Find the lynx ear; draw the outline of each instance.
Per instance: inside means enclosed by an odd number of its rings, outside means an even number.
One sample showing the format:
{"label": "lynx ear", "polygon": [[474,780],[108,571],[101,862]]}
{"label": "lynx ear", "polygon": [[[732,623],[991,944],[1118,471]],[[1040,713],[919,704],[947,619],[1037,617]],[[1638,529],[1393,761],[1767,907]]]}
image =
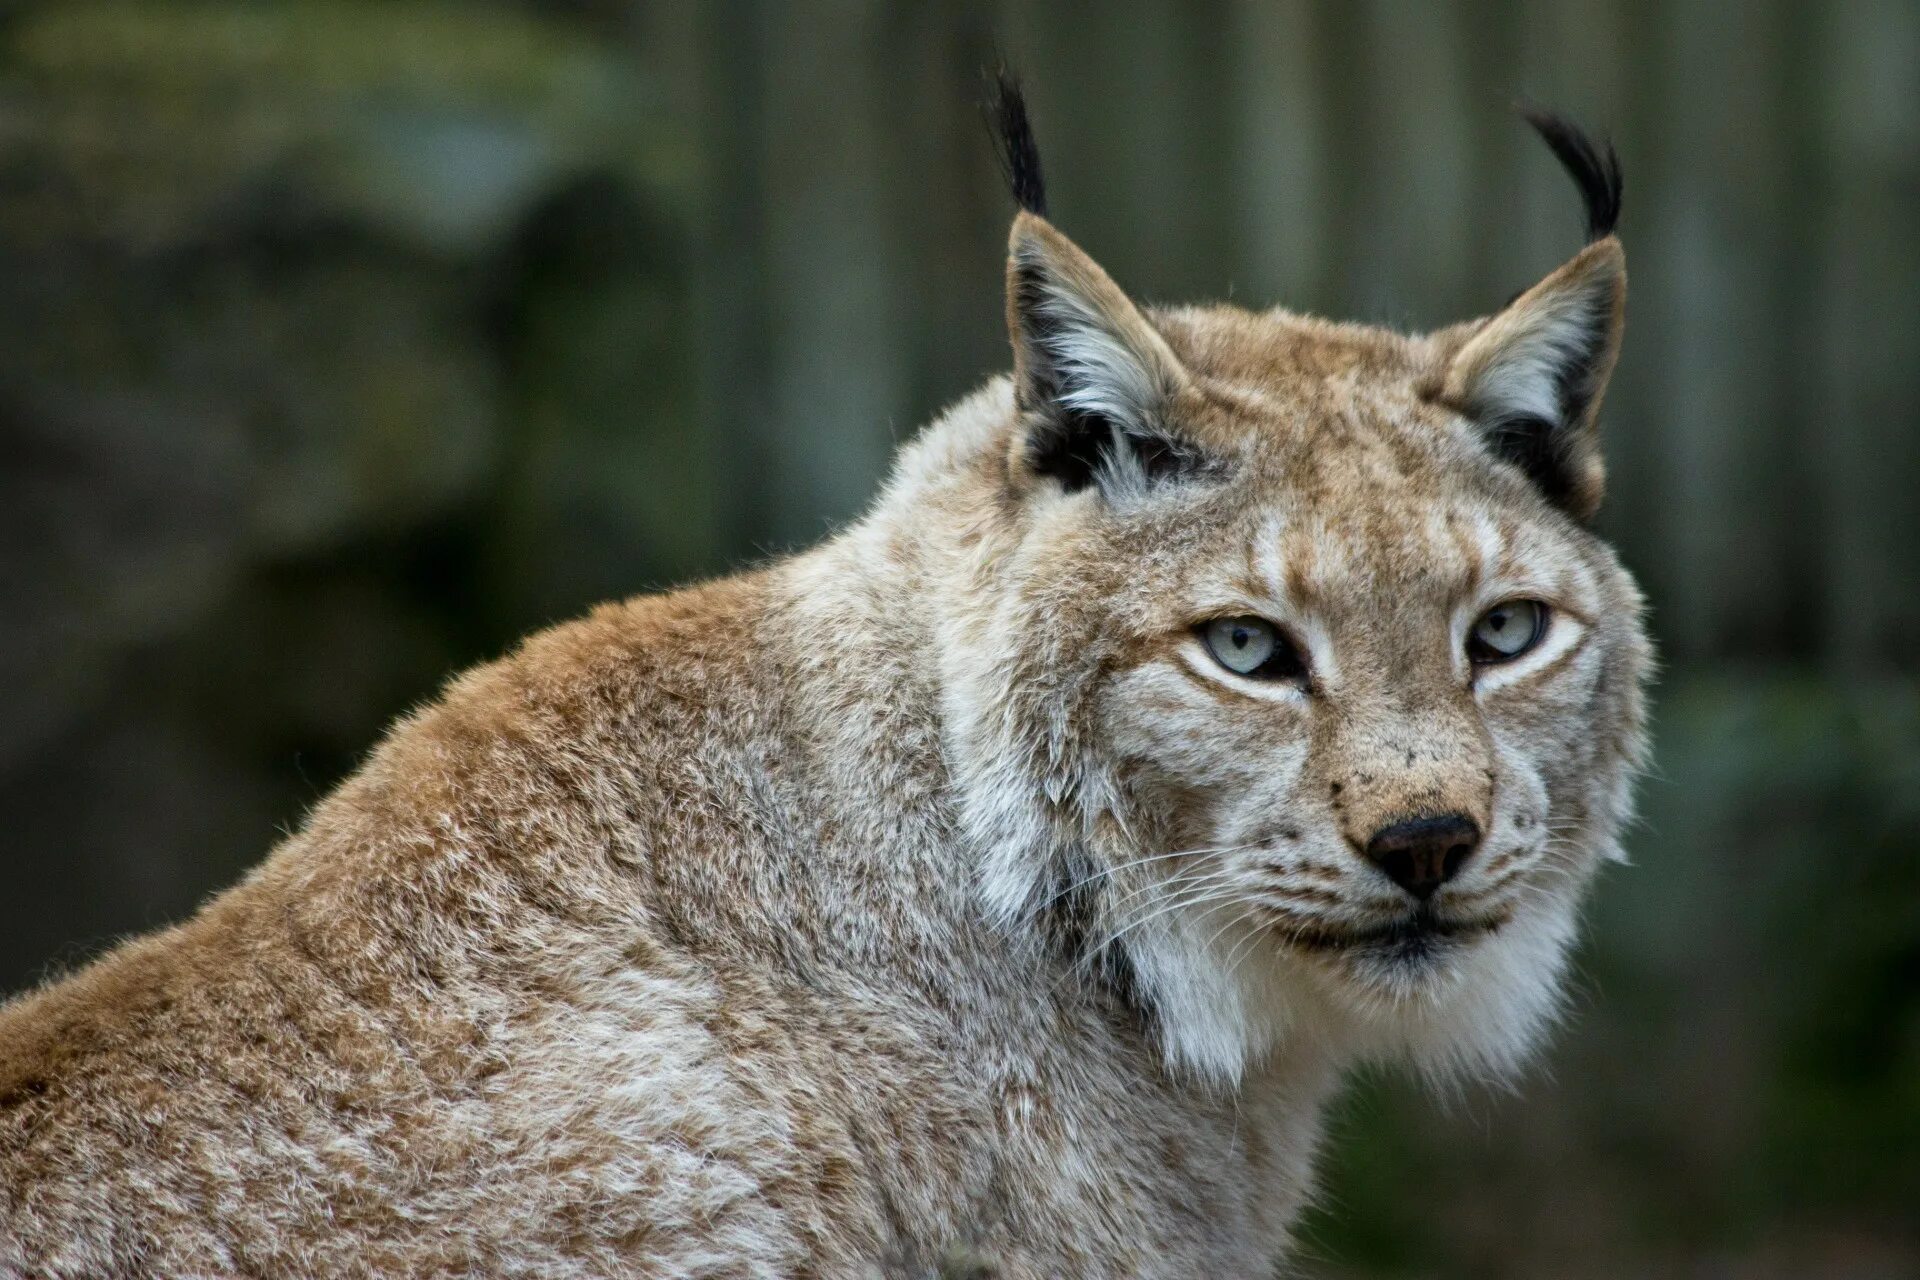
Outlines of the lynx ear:
{"label": "lynx ear", "polygon": [[1623,250],[1618,239],[1610,235],[1592,244],[1469,335],[1451,355],[1441,380],[1440,400],[1478,423],[1492,452],[1522,469],[1550,499],[1581,520],[1597,511],[1604,491],[1604,464],[1599,450],[1597,420],[1604,389],[1618,354],[1623,327],[1626,276]]}
{"label": "lynx ear", "polygon": [[1014,351],[1016,403],[1026,422],[1021,457],[1028,472],[1055,480],[1071,493],[1096,483],[1111,496],[1138,492],[1203,469],[1203,455],[1169,429],[1167,410],[1189,376],[1159,333],[1100,267],[1042,217],[1022,211],[1012,227],[1008,267],[1008,319]]}

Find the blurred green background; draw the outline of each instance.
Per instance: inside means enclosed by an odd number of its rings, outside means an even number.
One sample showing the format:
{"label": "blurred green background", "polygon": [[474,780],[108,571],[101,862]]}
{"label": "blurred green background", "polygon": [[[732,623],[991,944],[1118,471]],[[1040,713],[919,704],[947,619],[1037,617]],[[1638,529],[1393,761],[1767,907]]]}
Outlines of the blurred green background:
{"label": "blurred green background", "polygon": [[1337,1119],[1324,1204],[1305,1227],[1302,1276],[1909,1277],[1920,1275],[1920,282],[1920,6],[1909,0],[1661,4],[1574,0],[1155,0],[1108,5],[559,1],[510,5],[66,0],[0,7],[0,990],[73,965],[115,936],[176,918],[251,863],[445,675],[597,600],[702,576],[814,539],[862,508],[899,438],[1007,361],[999,287],[1008,206],[978,120],[979,69],[999,47],[1028,76],[1059,222],[1137,294],[1161,301],[1225,296],[1423,328],[1492,309],[1578,247],[1580,215],[1571,187],[1506,107],[1519,94],[1566,108],[1620,143],[1633,288],[1627,349],[1607,410],[1614,485],[1603,523],[1649,590],[1666,667],[1635,860],[1602,883],[1565,1033],[1520,1087],[1435,1100],[1389,1074],[1363,1082]]}

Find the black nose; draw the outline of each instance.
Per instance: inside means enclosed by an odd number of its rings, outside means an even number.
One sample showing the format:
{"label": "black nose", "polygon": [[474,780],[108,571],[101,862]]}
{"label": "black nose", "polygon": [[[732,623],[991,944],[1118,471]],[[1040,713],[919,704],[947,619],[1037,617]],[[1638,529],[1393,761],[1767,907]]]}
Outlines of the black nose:
{"label": "black nose", "polygon": [[1429,899],[1438,887],[1455,876],[1477,846],[1482,835],[1475,821],[1462,814],[1451,814],[1419,817],[1390,824],[1376,832],[1367,843],[1366,855],[1397,884],[1422,901]]}

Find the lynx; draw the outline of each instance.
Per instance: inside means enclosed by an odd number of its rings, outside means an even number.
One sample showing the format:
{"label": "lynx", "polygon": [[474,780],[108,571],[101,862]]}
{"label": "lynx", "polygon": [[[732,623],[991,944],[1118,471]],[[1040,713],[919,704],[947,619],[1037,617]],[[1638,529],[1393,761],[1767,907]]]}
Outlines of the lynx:
{"label": "lynx", "polygon": [[1624,322],[1618,161],[1556,116],[1531,117],[1585,194],[1591,243],[1495,314],[1422,336],[1227,305],[1143,310],[1047,219],[1038,155],[1017,88],[1001,86],[996,122],[1017,203],[1006,273],[1012,364],[907,444],[872,511],[821,547],[722,581],[603,607],[453,681],[439,702],[410,716],[253,874],[180,926],[131,943],[0,1010],[0,1273],[44,1277],[224,1274],[759,1277],[925,1275],[958,1265],[1009,1277],[1271,1275],[1310,1189],[1322,1110],[1355,1063],[1393,1061],[1439,1077],[1512,1072],[1551,1021],[1580,901],[1627,817],[1650,657],[1635,585],[1589,525],[1603,494],[1596,420]]}

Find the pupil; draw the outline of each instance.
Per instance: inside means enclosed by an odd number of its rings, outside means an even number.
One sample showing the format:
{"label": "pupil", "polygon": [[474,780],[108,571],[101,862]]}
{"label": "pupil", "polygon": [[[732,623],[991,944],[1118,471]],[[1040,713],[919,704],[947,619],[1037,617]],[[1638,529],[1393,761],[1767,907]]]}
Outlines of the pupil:
{"label": "pupil", "polygon": [[1243,627],[1234,629],[1233,636],[1233,643],[1235,647],[1244,648],[1249,644],[1251,634],[1249,629]]}

